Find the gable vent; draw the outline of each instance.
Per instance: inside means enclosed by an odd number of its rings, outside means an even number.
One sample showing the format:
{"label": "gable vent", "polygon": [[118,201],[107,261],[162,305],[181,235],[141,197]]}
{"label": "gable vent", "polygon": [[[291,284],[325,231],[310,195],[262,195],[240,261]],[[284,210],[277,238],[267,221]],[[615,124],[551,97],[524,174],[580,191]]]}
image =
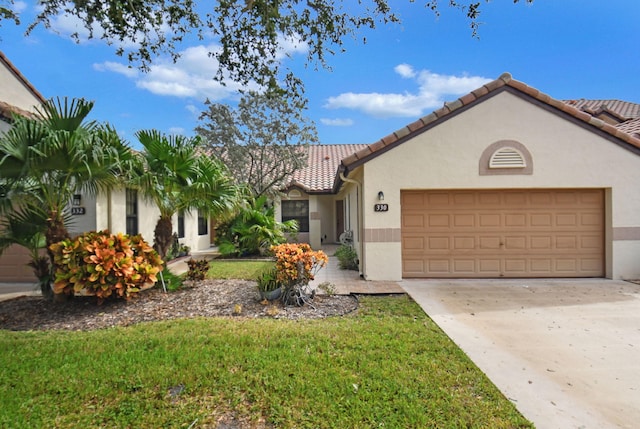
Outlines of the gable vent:
{"label": "gable vent", "polygon": [[504,168],[526,168],[526,162],[524,157],[522,153],[518,150],[512,147],[503,147],[492,154],[489,163],[489,168],[493,169]]}

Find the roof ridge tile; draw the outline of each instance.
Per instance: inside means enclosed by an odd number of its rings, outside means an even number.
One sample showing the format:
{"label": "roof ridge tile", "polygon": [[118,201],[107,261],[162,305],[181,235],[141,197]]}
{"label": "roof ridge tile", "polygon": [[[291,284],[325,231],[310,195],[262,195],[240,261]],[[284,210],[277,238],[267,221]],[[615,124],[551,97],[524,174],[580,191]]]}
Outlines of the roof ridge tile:
{"label": "roof ridge tile", "polygon": [[640,149],[640,139],[600,120],[582,110],[576,106],[577,102],[572,104],[556,99],[545,93],[520,81],[514,79],[509,72],[505,72],[497,79],[489,82],[452,102],[445,102],[444,106],[382,138],[378,142],[371,144],[342,160],[340,169],[348,169],[358,163],[366,162],[369,157],[374,156],[384,148],[400,143],[412,134],[418,132],[427,126],[446,117],[456,110],[472,104],[499,89],[506,86],[529,96],[549,106],[574,117],[586,124],[593,126],[626,143]]}

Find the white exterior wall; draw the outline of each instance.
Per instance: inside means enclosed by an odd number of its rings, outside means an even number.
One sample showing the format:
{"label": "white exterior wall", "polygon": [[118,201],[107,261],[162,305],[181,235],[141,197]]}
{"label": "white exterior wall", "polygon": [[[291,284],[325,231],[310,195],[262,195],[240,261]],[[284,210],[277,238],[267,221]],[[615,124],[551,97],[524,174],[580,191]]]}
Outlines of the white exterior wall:
{"label": "white exterior wall", "polygon": [[336,218],[335,197],[332,195],[319,195],[317,197],[319,214],[320,216],[320,237],[323,244],[335,243],[336,239]]}
{"label": "white exterior wall", "polygon": [[[363,188],[366,268],[365,277],[371,280],[398,280],[402,277],[400,237],[401,219],[400,190],[419,189],[503,189],[526,188],[602,188],[606,190],[606,275],[610,278],[640,278],[640,191],[637,186],[640,181],[640,156],[592,132],[507,92],[503,92],[447,120],[433,128],[367,162],[364,166],[364,183]],[[479,176],[479,158],[488,146],[500,140],[514,140],[524,145],[533,156],[533,175],[505,175]],[[390,211],[382,213],[373,213],[373,207],[377,200],[378,191],[383,191]]]}
{"label": "white exterior wall", "polygon": [[[101,230],[106,229],[115,234],[126,232],[126,195],[124,189],[111,190],[110,194],[102,194],[98,197],[95,205],[96,219],[96,225],[93,229]],[[160,215],[159,211],[156,206],[146,200],[138,193],[138,231],[149,244],[154,244],[154,230]],[[210,249],[210,231],[205,235],[198,236],[197,219],[197,211],[185,213],[185,237],[180,239],[180,243],[189,246],[193,251]],[[178,232],[177,214],[173,216],[173,231]]]}
{"label": "white exterior wall", "polygon": [[[72,214],[71,218],[72,222],[68,231],[73,235],[75,235],[87,231],[92,231],[96,230],[97,208],[97,197],[84,194],[79,194],[81,197],[81,201],[78,207],[84,209],[85,214]],[[75,208],[77,206],[71,206],[71,209]]]}

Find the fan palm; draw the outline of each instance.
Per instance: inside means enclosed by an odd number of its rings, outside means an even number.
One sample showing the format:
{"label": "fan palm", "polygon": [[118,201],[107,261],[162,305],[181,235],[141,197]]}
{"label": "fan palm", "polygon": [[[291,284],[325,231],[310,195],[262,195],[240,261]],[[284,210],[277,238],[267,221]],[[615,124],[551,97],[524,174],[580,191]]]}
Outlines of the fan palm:
{"label": "fan palm", "polygon": [[[94,105],[85,99],[51,99],[40,107],[32,117],[15,116],[11,129],[0,137],[0,181],[5,191],[0,193],[0,215],[20,212],[26,215],[39,210],[44,213],[44,234],[46,247],[69,237],[68,226],[68,210],[73,194],[80,193],[91,195],[114,186],[125,172],[132,158],[131,152],[110,126],[86,120]],[[51,262],[53,258],[49,250]]]}
{"label": "fan palm", "polygon": [[159,208],[160,215],[154,233],[154,242],[156,249],[163,259],[172,243],[172,218],[175,214],[197,210],[200,215],[218,216],[226,213],[236,206],[238,189],[233,183],[222,163],[201,153],[199,146],[199,139],[175,135],[167,136],[156,130],[142,130],[135,134],[144,149],[139,155],[139,165],[136,176],[130,183]]}

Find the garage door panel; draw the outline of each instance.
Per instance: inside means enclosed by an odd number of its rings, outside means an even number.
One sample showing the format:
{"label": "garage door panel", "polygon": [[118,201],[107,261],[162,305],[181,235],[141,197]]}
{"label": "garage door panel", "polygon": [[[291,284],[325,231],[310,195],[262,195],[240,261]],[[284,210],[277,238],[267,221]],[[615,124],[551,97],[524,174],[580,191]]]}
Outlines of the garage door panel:
{"label": "garage door panel", "polygon": [[549,213],[534,213],[530,215],[530,227],[540,227],[549,228],[553,226],[553,214]]}
{"label": "garage door panel", "polygon": [[403,218],[402,222],[402,226],[404,229],[411,228],[418,228],[422,229],[425,225],[424,220],[424,215],[420,214],[414,214],[412,215],[408,215]]}
{"label": "garage door panel", "polygon": [[403,261],[403,270],[408,273],[410,274],[415,273],[421,273],[425,271],[424,262],[422,259],[408,259]]}
{"label": "garage door panel", "polygon": [[595,252],[599,252],[602,246],[602,238],[599,236],[579,236],[580,248],[582,250],[594,250]]}
{"label": "garage door panel", "polygon": [[406,237],[403,241],[402,246],[404,250],[422,250],[424,247],[424,238],[422,237]]}
{"label": "garage door panel", "polygon": [[503,223],[505,227],[510,228],[519,228],[526,227],[528,223],[528,218],[526,214],[506,213],[504,216],[504,221]]}
{"label": "garage door panel", "polygon": [[475,237],[454,237],[453,244],[453,250],[472,250],[476,248],[476,241]]}
{"label": "garage door panel", "polygon": [[504,246],[506,250],[525,250],[528,246],[528,242],[527,237],[523,236],[513,236],[509,237],[505,237],[504,242]]}
{"label": "garage door panel", "polygon": [[502,217],[500,214],[490,213],[485,213],[483,214],[479,214],[479,220],[478,224],[480,227],[493,228],[498,228],[502,226]]}
{"label": "garage door panel", "polygon": [[479,271],[482,274],[490,275],[493,277],[498,275],[501,271],[501,260],[496,258],[494,259],[483,259],[485,258],[479,260],[479,265],[478,263]]}
{"label": "garage door panel", "polygon": [[553,261],[549,258],[529,258],[529,268],[531,272],[538,276],[545,276],[551,274],[553,271],[552,266],[553,268]]}
{"label": "garage door panel", "polygon": [[453,225],[457,228],[474,228],[476,224],[476,217],[472,214],[453,214]]}
{"label": "garage door panel", "polygon": [[450,261],[447,259],[433,259],[428,261],[428,265],[429,271],[433,273],[444,274],[451,271],[450,265]]}
{"label": "garage door panel", "polygon": [[476,261],[473,259],[457,259],[453,261],[455,271],[461,273],[465,273],[472,274],[476,272]]}
{"label": "garage door panel", "polygon": [[428,248],[427,250],[431,251],[435,251],[438,253],[450,250],[450,237],[428,237]]}
{"label": "garage door panel", "polygon": [[[596,277],[604,275],[604,192],[600,190],[577,190],[419,191],[402,192],[402,225],[403,261],[410,263],[410,267],[402,272],[405,277]],[[422,201],[424,205],[405,205],[405,201]],[[416,220],[420,215],[424,220],[422,228]],[[422,273],[416,260],[422,260]]]}
{"label": "garage door panel", "polygon": [[33,282],[36,280],[32,269],[26,264],[31,260],[28,251],[23,247],[15,245],[12,245],[4,251],[0,259],[0,283],[7,282]]}
{"label": "garage door panel", "polygon": [[504,270],[505,276],[521,275],[527,272],[527,260],[524,258],[507,258],[504,262]]}
{"label": "garage door panel", "polygon": [[426,203],[430,206],[439,206],[448,207],[450,204],[450,195],[447,193],[429,193],[426,199],[422,199],[422,204]]}
{"label": "garage door panel", "polygon": [[497,236],[483,236],[479,238],[479,245],[478,250],[486,250],[488,249],[493,250],[500,249],[501,243],[501,237]]}

